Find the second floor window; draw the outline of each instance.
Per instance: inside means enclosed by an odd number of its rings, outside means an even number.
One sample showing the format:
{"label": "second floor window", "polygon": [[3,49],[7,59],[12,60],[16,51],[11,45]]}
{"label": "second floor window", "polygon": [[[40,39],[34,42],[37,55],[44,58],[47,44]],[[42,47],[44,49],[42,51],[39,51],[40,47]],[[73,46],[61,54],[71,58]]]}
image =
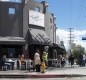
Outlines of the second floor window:
{"label": "second floor window", "polygon": [[7,13],[11,14],[15,14],[15,8],[9,8],[9,12]]}
{"label": "second floor window", "polygon": [[40,8],[39,7],[35,7],[35,11],[40,12]]}

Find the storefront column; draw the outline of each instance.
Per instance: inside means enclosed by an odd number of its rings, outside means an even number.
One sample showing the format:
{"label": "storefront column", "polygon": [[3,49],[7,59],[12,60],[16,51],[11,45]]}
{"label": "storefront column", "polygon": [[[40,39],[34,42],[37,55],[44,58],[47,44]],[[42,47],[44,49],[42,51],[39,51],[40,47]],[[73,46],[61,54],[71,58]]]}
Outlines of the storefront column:
{"label": "storefront column", "polygon": [[2,58],[1,48],[1,44],[0,47],[0,58]]}
{"label": "storefront column", "polygon": [[28,48],[28,44],[27,44],[23,46],[23,52],[25,56],[26,59],[29,58],[29,53]]}

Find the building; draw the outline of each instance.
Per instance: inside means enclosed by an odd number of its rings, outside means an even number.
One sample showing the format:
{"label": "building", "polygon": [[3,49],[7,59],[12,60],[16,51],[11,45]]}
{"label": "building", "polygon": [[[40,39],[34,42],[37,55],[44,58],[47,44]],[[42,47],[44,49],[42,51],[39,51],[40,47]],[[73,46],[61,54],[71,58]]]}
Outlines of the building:
{"label": "building", "polygon": [[[56,33],[57,28],[56,25],[56,18],[54,14],[50,12],[49,12],[47,8],[48,8],[48,6],[44,6],[45,8],[45,31],[49,37],[51,42],[49,48],[49,58],[55,58],[53,59],[57,58],[58,54],[64,54],[65,49],[64,45],[62,45],[59,43],[57,43],[57,39],[55,38],[57,38]],[[41,3],[46,4],[46,2],[44,1]],[[59,38],[58,39],[59,41]]]}
{"label": "building", "polygon": [[6,1],[8,2],[4,1],[0,1],[0,57],[4,54],[6,54],[8,58],[9,57],[16,57],[14,58],[19,57],[17,56],[23,53],[23,51],[22,53],[25,44],[26,42],[26,41],[23,35],[23,10],[24,4],[23,2],[19,3],[21,2],[12,2]]}
{"label": "building", "polygon": [[[40,3],[33,0],[19,0],[19,2],[12,0],[14,1],[2,1],[4,0],[0,1],[0,13],[1,11],[0,16],[0,55],[6,54],[8,58],[9,57],[16,58],[23,53],[24,53],[26,58],[30,57],[32,59],[34,58],[34,54],[37,48],[38,49],[40,50],[40,54],[42,54],[43,51],[45,46],[47,46],[51,47],[50,51],[51,50],[57,49],[55,50],[61,49],[62,51],[61,47],[56,44],[56,28],[55,19],[54,15],[48,12],[47,10],[48,4],[44,1],[40,2]],[[54,45],[55,43],[55,47]]]}
{"label": "building", "polygon": [[[35,1],[31,0],[30,1],[28,0],[25,5],[24,9],[24,13],[22,14],[24,14],[24,18],[23,18],[25,22],[23,23],[25,24],[24,27],[27,26],[28,27],[27,31],[28,29],[27,33],[28,31],[28,37],[27,35],[28,41],[27,40],[28,50],[29,48],[28,53],[30,58],[33,59],[34,58],[34,54],[37,49],[41,50],[40,51],[40,53],[41,55],[43,51],[45,46],[49,45],[50,41],[49,37],[48,36],[45,31],[45,23],[44,25],[45,21],[44,18],[45,20],[44,16],[45,18],[44,11],[43,4],[39,3]],[[28,20],[29,18],[29,22]]]}

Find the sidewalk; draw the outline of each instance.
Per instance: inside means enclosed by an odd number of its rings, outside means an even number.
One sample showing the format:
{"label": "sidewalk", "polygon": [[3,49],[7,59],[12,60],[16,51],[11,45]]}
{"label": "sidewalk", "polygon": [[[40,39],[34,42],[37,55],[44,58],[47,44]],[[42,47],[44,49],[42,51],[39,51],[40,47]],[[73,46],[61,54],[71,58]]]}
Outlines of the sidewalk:
{"label": "sidewalk", "polygon": [[86,67],[80,67],[76,66],[73,68],[69,67],[61,68],[52,68],[54,67],[48,68],[48,70],[44,73],[39,73],[35,72],[23,71],[15,70],[17,71],[0,71],[0,78],[56,78],[69,77],[79,77],[86,76]]}

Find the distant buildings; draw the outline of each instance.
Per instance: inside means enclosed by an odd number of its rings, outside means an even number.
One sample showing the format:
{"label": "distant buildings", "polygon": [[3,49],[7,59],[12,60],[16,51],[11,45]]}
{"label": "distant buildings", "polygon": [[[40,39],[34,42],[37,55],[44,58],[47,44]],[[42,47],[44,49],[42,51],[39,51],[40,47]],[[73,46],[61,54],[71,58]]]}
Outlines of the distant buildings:
{"label": "distant buildings", "polygon": [[[6,1],[2,0],[1,2],[0,0],[0,56],[3,56],[1,55],[6,54],[9,59],[9,57],[16,58],[23,53],[24,53],[26,58],[31,57],[29,58],[33,59],[34,54],[37,48],[38,49],[40,50],[40,54],[42,54],[43,51],[45,46],[49,46],[49,58],[55,58],[52,55],[56,56],[55,55],[57,54],[63,54],[65,51],[64,45],[56,44],[56,25],[55,21],[56,19],[54,15],[47,11],[48,5],[49,4],[44,1],[40,2],[40,3],[33,0],[20,0],[19,2],[11,1]],[[53,54],[54,51],[56,51],[56,54]]]}

